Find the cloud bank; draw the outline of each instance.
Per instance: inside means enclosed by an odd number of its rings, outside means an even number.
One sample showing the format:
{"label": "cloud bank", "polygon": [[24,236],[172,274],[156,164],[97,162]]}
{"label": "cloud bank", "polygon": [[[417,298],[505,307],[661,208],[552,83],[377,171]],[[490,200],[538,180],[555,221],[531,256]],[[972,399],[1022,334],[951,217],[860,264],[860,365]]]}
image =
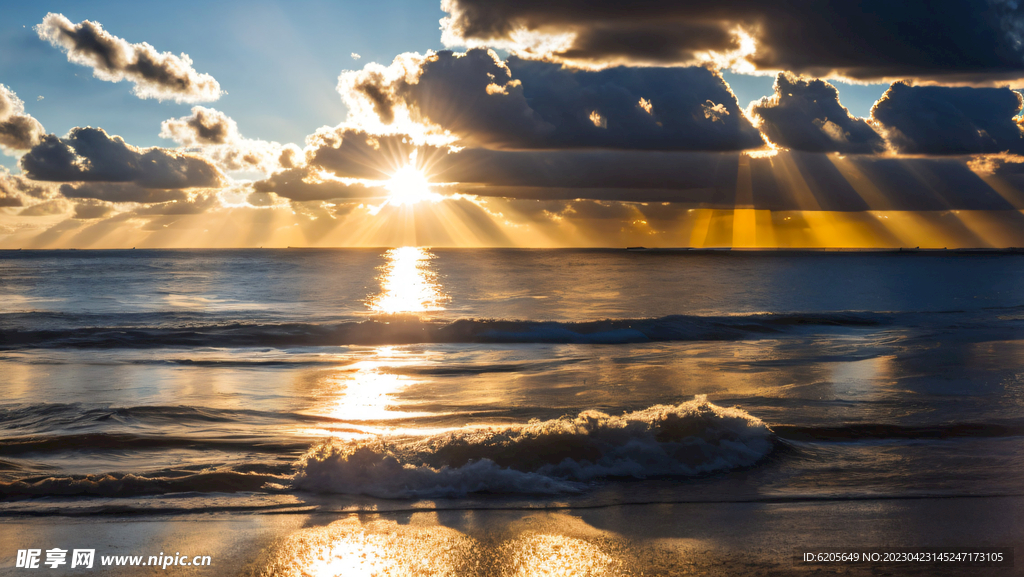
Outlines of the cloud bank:
{"label": "cloud bank", "polygon": [[159,148],[142,149],[129,145],[118,136],[109,136],[103,129],[88,127],[75,127],[63,139],[53,135],[43,136],[42,141],[21,158],[20,165],[26,175],[33,180],[63,182],[98,182],[133,183],[144,188],[160,188],[175,189],[195,187],[220,187],[223,183],[223,177],[217,168],[204,159]]}
{"label": "cloud bank", "polygon": [[901,153],[946,155],[1009,152],[1024,153],[1024,133],[1021,129],[1022,120],[1019,116],[1024,100],[1020,93],[1006,88],[980,88],[925,86],[910,86],[900,81],[892,85],[872,109],[871,116],[885,129],[894,149]]}
{"label": "cloud bank", "polygon": [[403,54],[386,70],[376,64],[341,76],[338,89],[357,119],[375,115],[383,125],[392,125],[398,117],[429,126],[438,126],[459,138],[463,144],[501,148],[605,148],[663,150],[739,150],[764,146],[760,135],[741,112],[734,96],[719,74],[706,68],[614,68],[596,71],[569,69],[556,64],[511,57],[503,63],[493,51],[474,48],[461,55],[447,50],[425,56]]}
{"label": "cloud bank", "polygon": [[940,82],[987,83],[1024,78],[1024,7],[1011,0],[953,0],[937,4],[925,0],[848,2],[840,0],[781,0],[774,2],[747,0],[700,0],[684,2],[653,0],[626,3],[609,0],[443,0],[442,7],[450,16],[442,21],[443,39],[449,47],[487,45],[513,49],[522,55],[590,65],[627,64],[688,65],[711,62],[743,70],[788,71],[820,77],[840,76],[863,80],[910,78]]}
{"label": "cloud bank", "polygon": [[171,139],[181,146],[201,152],[224,171],[255,170],[270,172],[283,168],[294,168],[302,163],[301,150],[293,144],[283,145],[278,143],[244,138],[239,131],[236,122],[221,111],[196,105],[188,116],[162,121],[159,137]]}

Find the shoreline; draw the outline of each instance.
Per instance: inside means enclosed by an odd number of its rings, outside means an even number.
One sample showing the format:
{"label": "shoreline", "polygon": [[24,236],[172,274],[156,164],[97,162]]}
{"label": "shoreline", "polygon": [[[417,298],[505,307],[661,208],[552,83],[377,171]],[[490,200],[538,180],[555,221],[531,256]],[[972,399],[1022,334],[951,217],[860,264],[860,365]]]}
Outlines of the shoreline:
{"label": "shoreline", "polygon": [[[1012,567],[977,567],[918,565],[830,566],[797,564],[793,558],[796,551],[860,548],[937,547],[957,548],[1011,546],[1024,542],[1024,497],[1001,497],[757,503],[630,504],[558,510],[491,510],[487,509],[342,513],[252,514],[199,513],[169,516],[27,517],[0,519],[0,575],[21,575],[25,571],[14,567],[17,548],[96,548],[97,564],[100,556],[176,554],[212,556],[210,567],[104,567],[105,575],[164,574],[218,576],[409,574],[440,575],[662,575],[723,574],[735,576],[844,574],[853,575],[1024,575],[1024,562]],[[79,570],[45,568],[47,574],[76,574]]]}

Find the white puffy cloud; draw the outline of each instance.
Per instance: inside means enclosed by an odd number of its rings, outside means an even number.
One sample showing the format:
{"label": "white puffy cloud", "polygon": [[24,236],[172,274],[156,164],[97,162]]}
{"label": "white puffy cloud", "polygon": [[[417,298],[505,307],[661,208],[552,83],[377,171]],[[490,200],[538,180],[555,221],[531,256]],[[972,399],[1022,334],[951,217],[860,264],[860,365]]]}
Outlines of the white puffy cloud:
{"label": "white puffy cloud", "polygon": [[12,152],[28,150],[39,143],[45,133],[43,126],[33,117],[25,113],[23,101],[19,99],[13,91],[0,83],[0,148]]}
{"label": "white puffy cloud", "polygon": [[131,43],[106,31],[99,23],[87,20],[74,24],[62,14],[48,13],[40,24],[35,27],[40,38],[65,51],[70,62],[93,68],[95,77],[116,83],[125,80],[135,83],[133,91],[138,97],[181,102],[205,102],[218,100],[222,93],[219,83],[209,74],[200,73],[195,70],[191,59],[186,54],[176,55],[166,52],[159,52],[148,43]]}
{"label": "white puffy cloud", "polygon": [[162,121],[160,137],[170,139],[194,152],[200,153],[214,162],[224,171],[253,170],[272,172],[281,168],[293,168],[303,164],[302,151],[295,145],[244,138],[239,131],[236,122],[221,111],[201,106],[193,106],[190,115]]}

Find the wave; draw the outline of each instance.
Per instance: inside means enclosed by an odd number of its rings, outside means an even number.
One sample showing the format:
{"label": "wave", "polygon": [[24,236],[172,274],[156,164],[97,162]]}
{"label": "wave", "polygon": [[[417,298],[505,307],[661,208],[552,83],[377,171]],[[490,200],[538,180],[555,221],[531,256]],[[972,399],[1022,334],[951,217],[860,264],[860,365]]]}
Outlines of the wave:
{"label": "wave", "polygon": [[446,434],[411,440],[382,438],[344,442],[334,439],[315,444],[301,460],[292,485],[299,490],[326,493],[359,494],[382,498],[457,497],[472,493],[558,494],[584,491],[588,482],[602,478],[643,478],[663,476],[697,476],[751,466],[770,454],[775,445],[773,432],[760,420],[739,409],[717,407],[702,397],[676,406],[660,405],[615,417],[592,409],[573,417],[508,426],[458,430]]}
{"label": "wave", "polygon": [[206,493],[265,492],[284,491],[289,477],[272,474],[226,470],[208,471],[165,471],[146,474],[112,473],[85,475],[46,476],[0,483],[0,497],[7,499],[48,496],[127,497],[195,492]]}
{"label": "wave", "polygon": [[[0,407],[0,431],[7,430],[23,435],[32,435],[31,439],[40,440],[64,431],[77,435],[105,432],[111,426],[148,427],[163,434],[168,426],[178,427],[192,425],[211,427],[222,425],[263,423],[314,424],[329,422],[341,424],[345,422],[328,416],[313,415],[283,411],[265,411],[249,409],[230,409],[183,405],[175,406],[147,405],[123,407],[100,406],[78,403],[43,403]],[[0,437],[0,447],[16,439]]]}
{"label": "wave", "polygon": [[422,320],[413,316],[398,316],[359,322],[311,323],[242,323],[139,326],[75,326],[41,329],[7,325],[0,329],[0,351],[33,348],[125,348],[182,347],[276,347],[409,344],[422,343],[547,343],[614,344],[662,341],[732,340],[784,333],[799,327],[865,327],[882,325],[891,321],[892,315],[866,312],[840,312],[813,314],[760,314],[729,316],[674,315],[657,318],[607,320],[579,322],[462,319],[451,322]]}
{"label": "wave", "polygon": [[268,442],[259,438],[237,439],[203,438],[186,436],[154,435],[143,435],[128,433],[83,433],[85,434],[54,435],[41,438],[35,437],[7,438],[0,441],[0,455],[16,455],[34,453],[79,451],[134,451],[174,449],[209,451],[250,451],[262,453],[297,453],[306,448],[306,444],[281,442]]}
{"label": "wave", "polygon": [[832,441],[836,442],[870,440],[935,440],[965,438],[991,438],[1024,436],[1024,423],[962,423],[916,426],[906,426],[887,424],[864,423],[832,427],[807,427],[784,425],[777,425],[772,428],[777,436],[783,439],[794,441]]}

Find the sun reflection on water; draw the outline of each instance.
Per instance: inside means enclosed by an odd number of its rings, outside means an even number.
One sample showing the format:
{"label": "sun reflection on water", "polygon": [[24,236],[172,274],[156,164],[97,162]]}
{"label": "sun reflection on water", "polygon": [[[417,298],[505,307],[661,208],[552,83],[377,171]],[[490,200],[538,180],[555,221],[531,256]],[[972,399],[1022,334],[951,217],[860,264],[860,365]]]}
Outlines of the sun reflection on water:
{"label": "sun reflection on water", "polygon": [[322,428],[305,429],[305,434],[329,434],[344,439],[362,438],[380,432],[378,425],[390,420],[434,416],[435,413],[417,411],[401,400],[400,393],[405,389],[421,381],[408,376],[391,372],[395,369],[425,361],[424,359],[399,348],[388,346],[374,348],[371,356],[345,366],[331,370],[320,378],[320,385],[317,394],[319,401],[312,412],[339,421],[365,424],[345,426],[346,431],[334,431]]}
{"label": "sun reflection on water", "polygon": [[[633,546],[620,537],[597,530],[574,517],[527,514],[516,519],[486,513],[468,512],[457,518],[453,512],[444,513],[445,523],[437,511],[425,511],[405,516],[401,519],[352,515],[325,525],[302,528],[272,546],[259,559],[257,565],[264,568],[261,574],[295,577],[417,576],[462,577],[499,575],[509,577],[590,577],[620,575],[666,574],[664,562],[679,570],[679,559],[675,551]],[[547,525],[549,530],[539,532],[530,528],[540,524]]]}
{"label": "sun reflection on water", "polygon": [[272,548],[261,561],[264,569],[260,574],[300,577],[350,577],[430,575],[456,577],[478,574],[476,540],[456,530],[427,523],[400,524],[390,520],[375,520],[364,522],[353,516],[322,527],[312,527],[300,530]]}
{"label": "sun reflection on water", "polygon": [[385,256],[388,260],[382,268],[382,273],[379,278],[381,285],[381,292],[368,300],[368,307],[375,312],[389,314],[412,313],[444,310],[444,303],[450,299],[443,291],[437,280],[436,272],[431,269],[429,261],[436,257],[427,249],[420,247],[404,247],[388,250]]}

